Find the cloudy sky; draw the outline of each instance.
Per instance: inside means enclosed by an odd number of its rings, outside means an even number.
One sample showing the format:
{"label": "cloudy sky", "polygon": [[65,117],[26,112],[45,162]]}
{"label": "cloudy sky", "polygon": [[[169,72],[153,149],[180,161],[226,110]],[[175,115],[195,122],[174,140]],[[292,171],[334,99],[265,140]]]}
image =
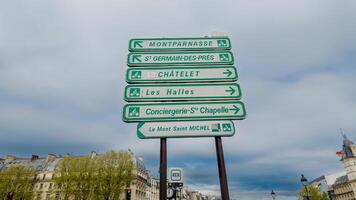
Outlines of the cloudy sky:
{"label": "cloudy sky", "polygon": [[[34,154],[44,155],[48,153],[84,155],[93,150],[101,152],[131,148],[137,155],[142,155],[148,168],[154,173],[158,172],[159,156],[159,140],[141,140],[136,137],[136,124],[125,124],[121,119],[125,81],[126,59],[129,39],[135,37],[178,37],[209,36],[213,32],[223,32],[230,36],[240,73],[240,81],[248,114],[248,119],[236,123],[238,131],[234,138],[223,138],[231,197],[243,200],[270,199],[270,190],[274,188],[281,199],[294,199],[300,184],[300,174],[304,173],[308,179],[344,170],[334,153],[341,148],[340,126],[351,139],[356,140],[356,1],[309,0],[233,0],[229,1],[189,0],[108,0],[104,1],[78,0],[39,1],[35,0],[0,1],[0,156],[11,154],[22,156]],[[199,139],[172,139],[168,141],[169,166],[184,167],[187,186],[207,193],[218,194],[219,186],[213,138]]]}

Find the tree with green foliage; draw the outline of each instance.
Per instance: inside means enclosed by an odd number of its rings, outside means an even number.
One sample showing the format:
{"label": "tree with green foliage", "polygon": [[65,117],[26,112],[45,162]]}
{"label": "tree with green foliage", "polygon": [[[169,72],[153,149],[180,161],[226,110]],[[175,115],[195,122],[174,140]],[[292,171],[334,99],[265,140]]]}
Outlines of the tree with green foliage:
{"label": "tree with green foliage", "polygon": [[299,200],[303,200],[307,198],[304,198],[308,195],[310,200],[329,200],[328,194],[325,192],[321,191],[318,187],[314,186],[308,186],[305,188],[306,187],[301,188],[300,192],[299,193]]}
{"label": "tree with green foliage", "polygon": [[33,188],[35,181],[35,171],[30,169],[28,169],[23,166],[13,166],[0,171],[0,198],[3,198],[7,196],[8,192],[14,192],[14,199],[33,199]]}
{"label": "tree with green foliage", "polygon": [[95,171],[93,168],[94,164],[94,160],[87,156],[85,157],[68,157],[63,158],[63,159],[57,171],[56,172],[54,180],[57,186],[52,192],[56,193],[60,193],[63,197],[63,199],[68,199],[71,197],[75,199],[85,200],[90,198],[90,192],[93,188],[92,183],[93,180],[89,179]]}
{"label": "tree with green foliage", "polygon": [[130,154],[126,152],[124,153],[118,153],[113,151],[109,151],[105,155],[98,157],[97,162],[98,170],[97,177],[98,175],[97,181],[98,185],[98,194],[99,199],[111,200],[114,199],[119,199],[120,195],[124,192],[125,187],[134,179],[133,168],[134,170],[134,164]]}
{"label": "tree with green foliage", "polygon": [[120,195],[123,193],[125,188],[134,178],[133,172],[134,168],[134,164],[131,155],[127,152],[120,152],[110,151],[103,155],[92,157],[88,156],[82,157],[74,157],[66,156],[61,162],[55,173],[54,181],[56,186],[52,193],[59,193],[63,199],[88,200],[104,199],[106,200],[119,199]]}

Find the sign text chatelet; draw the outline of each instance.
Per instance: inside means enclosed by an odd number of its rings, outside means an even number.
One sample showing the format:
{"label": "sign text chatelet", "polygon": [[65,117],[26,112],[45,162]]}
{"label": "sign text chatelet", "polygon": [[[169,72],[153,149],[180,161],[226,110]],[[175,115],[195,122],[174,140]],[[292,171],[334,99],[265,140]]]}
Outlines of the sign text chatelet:
{"label": "sign text chatelet", "polygon": [[132,68],[128,68],[126,76],[126,81],[129,83],[144,83],[167,82],[202,82],[235,81],[237,80],[238,76],[236,68],[233,66],[213,66],[209,67],[205,66],[178,66],[174,67],[164,67],[154,68],[150,67],[138,68],[140,67]]}

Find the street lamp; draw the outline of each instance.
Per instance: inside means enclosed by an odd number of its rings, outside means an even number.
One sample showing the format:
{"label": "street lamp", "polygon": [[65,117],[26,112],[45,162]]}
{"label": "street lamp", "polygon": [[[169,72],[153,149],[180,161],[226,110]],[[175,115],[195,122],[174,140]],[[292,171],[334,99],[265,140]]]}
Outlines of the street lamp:
{"label": "street lamp", "polygon": [[308,186],[308,181],[304,176],[302,173],[301,178],[301,182],[305,189],[306,193],[306,199],[309,200],[310,200],[309,196],[308,192],[309,193],[307,186]]}
{"label": "street lamp", "polygon": [[274,200],[275,200],[276,196],[275,192],[273,190],[271,191],[271,195],[273,199]]}

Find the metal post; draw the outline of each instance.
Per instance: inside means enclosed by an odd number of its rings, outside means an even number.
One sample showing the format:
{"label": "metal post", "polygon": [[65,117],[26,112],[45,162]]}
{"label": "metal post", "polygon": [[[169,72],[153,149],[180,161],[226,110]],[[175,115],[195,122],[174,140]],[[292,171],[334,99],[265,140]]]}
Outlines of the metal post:
{"label": "metal post", "polygon": [[167,200],[167,143],[166,138],[161,138],[160,141],[160,200]]}
{"label": "metal post", "polygon": [[180,187],[180,190],[179,195],[180,193],[179,198],[180,196],[179,200],[182,200],[182,187]]}
{"label": "metal post", "polygon": [[219,172],[220,186],[221,192],[221,196],[222,200],[230,200],[229,196],[227,179],[225,165],[223,150],[222,144],[221,137],[215,137],[215,141],[217,158]]}
{"label": "metal post", "polygon": [[309,200],[310,200],[309,195],[309,191],[307,186],[305,186],[306,194],[306,199]]}

